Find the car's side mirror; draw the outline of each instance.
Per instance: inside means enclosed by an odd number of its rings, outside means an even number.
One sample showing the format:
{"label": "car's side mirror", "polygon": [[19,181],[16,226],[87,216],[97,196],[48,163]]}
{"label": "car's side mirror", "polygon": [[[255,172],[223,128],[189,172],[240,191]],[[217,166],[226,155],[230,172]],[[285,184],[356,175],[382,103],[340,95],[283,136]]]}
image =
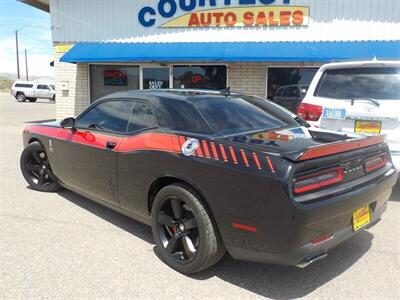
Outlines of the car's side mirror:
{"label": "car's side mirror", "polygon": [[76,130],[76,122],[75,118],[71,117],[69,117],[64,119],[63,119],[60,124],[64,129],[69,129],[73,132],[77,131]]}

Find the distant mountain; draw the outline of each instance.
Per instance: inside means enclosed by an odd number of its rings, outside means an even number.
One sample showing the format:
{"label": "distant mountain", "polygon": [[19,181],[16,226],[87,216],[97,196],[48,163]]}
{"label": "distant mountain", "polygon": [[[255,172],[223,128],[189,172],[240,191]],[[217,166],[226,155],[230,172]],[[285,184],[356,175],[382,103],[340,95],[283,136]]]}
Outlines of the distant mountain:
{"label": "distant mountain", "polygon": [[[0,73],[0,79],[5,79],[14,81],[17,80],[17,75],[13,73]],[[33,80],[45,78],[42,76],[29,76],[29,79],[30,81]],[[26,79],[25,75],[21,73],[21,77],[20,80],[26,80]],[[52,80],[54,80],[54,77],[44,77]]]}

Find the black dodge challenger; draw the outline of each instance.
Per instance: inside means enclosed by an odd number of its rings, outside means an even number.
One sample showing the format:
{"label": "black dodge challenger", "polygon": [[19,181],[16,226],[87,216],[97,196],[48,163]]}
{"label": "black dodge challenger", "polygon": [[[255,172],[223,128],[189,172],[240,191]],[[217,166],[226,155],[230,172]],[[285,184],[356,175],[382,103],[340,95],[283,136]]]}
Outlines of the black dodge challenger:
{"label": "black dodge challenger", "polygon": [[173,268],[183,273],[195,273],[210,267],[221,259],[226,251],[236,259],[304,267],[325,257],[331,248],[377,221],[381,217],[398,175],[392,164],[388,148],[382,136],[370,137],[326,131],[311,127],[304,121],[277,105],[262,98],[231,93],[165,90],[161,91],[131,91],[112,94],[97,101],[76,118],[67,118],[60,122],[45,123],[26,127],[23,134],[25,148],[21,156],[21,171],[31,187],[39,191],[54,192],[64,187],[151,226],[157,249],[162,260]]}

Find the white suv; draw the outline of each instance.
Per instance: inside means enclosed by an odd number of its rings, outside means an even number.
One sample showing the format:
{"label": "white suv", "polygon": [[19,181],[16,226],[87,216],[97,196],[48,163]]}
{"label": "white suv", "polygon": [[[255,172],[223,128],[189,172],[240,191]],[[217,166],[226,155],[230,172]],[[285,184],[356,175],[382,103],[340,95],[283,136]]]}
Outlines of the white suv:
{"label": "white suv", "polygon": [[312,125],[331,130],[361,133],[369,135],[378,134],[386,134],[393,161],[397,168],[400,169],[400,61],[375,61],[335,63],[323,65],[316,74],[305,97],[297,109],[297,114],[306,120]]}

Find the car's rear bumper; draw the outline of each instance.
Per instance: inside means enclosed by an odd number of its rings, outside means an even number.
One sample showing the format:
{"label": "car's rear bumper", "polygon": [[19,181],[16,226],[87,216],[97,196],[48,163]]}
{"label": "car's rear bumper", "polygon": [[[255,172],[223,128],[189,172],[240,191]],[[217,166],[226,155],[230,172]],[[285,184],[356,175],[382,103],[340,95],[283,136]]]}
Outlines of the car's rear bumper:
{"label": "car's rear bumper", "polygon": [[[227,249],[231,256],[236,259],[257,262],[293,266],[297,266],[303,268],[327,256],[329,250],[335,247],[344,241],[364,230],[364,228],[354,232],[351,226],[333,234],[331,238],[319,244],[308,243],[287,253],[267,253],[244,249],[227,247]],[[378,211],[374,212],[371,222],[366,228],[373,226],[380,218],[382,214],[386,209],[387,205],[386,204]]]}
{"label": "car's rear bumper", "polygon": [[[385,176],[376,182],[359,190],[354,191],[354,193],[350,192],[348,196],[337,201],[333,201],[327,204],[304,210],[300,209],[296,219],[299,219],[293,227],[292,236],[287,237],[287,244],[298,245],[291,248],[289,251],[269,253],[268,251],[260,251],[253,249],[245,249],[238,247],[226,247],[231,256],[236,259],[250,261],[284,265],[292,265],[304,267],[311,263],[319,260],[323,258],[327,255],[329,250],[333,248],[345,240],[357,234],[364,229],[353,231],[352,225],[352,212],[363,205],[369,205],[371,209],[371,221],[365,228],[369,227],[376,223],[386,209],[387,201],[391,194],[392,189],[397,179],[397,173],[393,168]],[[329,239],[319,243],[312,243],[316,236],[312,237],[313,232],[317,232],[321,236],[328,235]],[[300,242],[300,246],[296,241],[303,241],[305,236],[308,242]],[[276,239],[279,240],[281,237],[277,235]]]}

